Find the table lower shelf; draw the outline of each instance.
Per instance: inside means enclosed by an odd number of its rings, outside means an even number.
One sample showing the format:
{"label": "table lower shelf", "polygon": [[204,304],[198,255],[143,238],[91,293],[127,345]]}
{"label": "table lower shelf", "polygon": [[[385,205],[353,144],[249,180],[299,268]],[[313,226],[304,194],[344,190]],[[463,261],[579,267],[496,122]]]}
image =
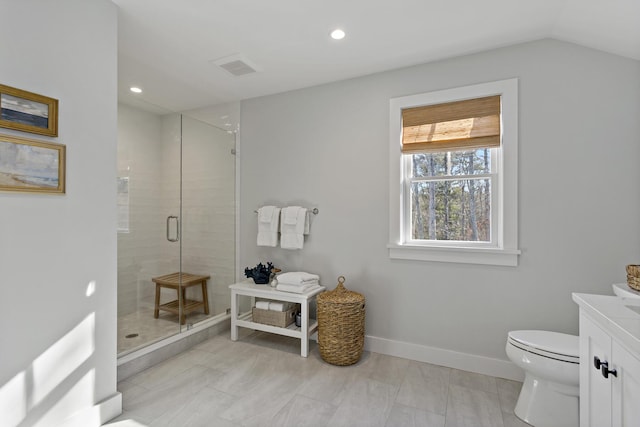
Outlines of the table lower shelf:
{"label": "table lower shelf", "polygon": [[[239,316],[235,323],[237,327],[242,327],[291,337],[301,339],[303,338],[301,327],[296,326],[294,322],[285,328],[253,322],[251,313],[246,313],[246,314]],[[318,330],[318,323],[316,319],[309,319],[308,337]]]}

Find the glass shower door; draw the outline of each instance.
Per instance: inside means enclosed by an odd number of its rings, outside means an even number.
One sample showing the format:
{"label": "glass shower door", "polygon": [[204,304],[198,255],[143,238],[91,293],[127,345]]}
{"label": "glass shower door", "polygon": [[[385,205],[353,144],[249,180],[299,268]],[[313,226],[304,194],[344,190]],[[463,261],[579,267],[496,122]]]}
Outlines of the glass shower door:
{"label": "glass shower door", "polygon": [[[183,276],[191,280],[206,277],[206,288],[202,289],[197,283],[186,290],[186,307],[194,307],[193,311],[187,312],[187,327],[203,320],[226,313],[230,303],[229,285],[235,283],[235,134],[187,116],[182,116],[182,224],[181,263]],[[206,299],[204,307],[198,304]]]}
{"label": "glass shower door", "polygon": [[180,218],[181,118],[179,114],[165,113],[152,113],[147,110],[120,104],[118,114],[118,354],[123,355],[181,331],[175,315],[167,309],[173,301],[179,300],[179,292],[154,281],[167,275],[180,272]]}
{"label": "glass shower door", "polygon": [[161,215],[164,227],[163,232],[164,239],[160,245],[161,251],[160,265],[156,275],[151,278],[155,286],[154,300],[154,318],[156,324],[163,333],[162,337],[176,333],[180,331],[179,324],[185,322],[183,310],[184,294],[182,290],[181,263],[182,228],[181,209],[182,187],[181,179],[182,125],[182,117],[179,113],[162,116],[161,139],[161,163],[158,165],[160,169]]}

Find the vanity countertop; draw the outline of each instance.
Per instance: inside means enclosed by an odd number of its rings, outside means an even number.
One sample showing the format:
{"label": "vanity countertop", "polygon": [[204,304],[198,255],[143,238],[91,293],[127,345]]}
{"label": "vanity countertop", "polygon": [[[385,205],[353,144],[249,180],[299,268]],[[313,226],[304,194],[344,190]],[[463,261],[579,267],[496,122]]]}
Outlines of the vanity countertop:
{"label": "vanity countertop", "polygon": [[607,332],[635,354],[640,356],[640,298],[627,298],[615,296],[578,293],[573,293],[572,298],[580,307],[587,314],[594,320]]}

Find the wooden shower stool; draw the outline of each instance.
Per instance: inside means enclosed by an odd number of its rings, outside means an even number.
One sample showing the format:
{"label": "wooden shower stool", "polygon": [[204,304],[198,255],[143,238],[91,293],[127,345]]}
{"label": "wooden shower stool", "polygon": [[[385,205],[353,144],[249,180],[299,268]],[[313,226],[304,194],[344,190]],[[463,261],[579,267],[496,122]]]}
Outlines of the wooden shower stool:
{"label": "wooden shower stool", "polygon": [[[180,316],[181,311],[181,315],[180,324],[186,324],[186,315],[193,311],[203,307],[205,314],[209,314],[209,310],[207,288],[207,281],[211,276],[196,275],[188,273],[181,273],[177,272],[153,278],[151,279],[156,285],[154,318],[159,318],[159,310],[165,310]],[[202,301],[190,300],[186,299],[186,288],[197,285],[201,284],[202,294]],[[177,293],[177,299],[164,304],[160,305],[161,288],[168,288],[175,289]]]}

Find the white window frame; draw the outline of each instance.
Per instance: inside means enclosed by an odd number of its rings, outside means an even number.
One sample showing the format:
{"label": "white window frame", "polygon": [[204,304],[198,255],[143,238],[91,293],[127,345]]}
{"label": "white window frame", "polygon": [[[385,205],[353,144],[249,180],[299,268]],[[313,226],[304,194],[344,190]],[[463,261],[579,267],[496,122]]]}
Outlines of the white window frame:
{"label": "white window frame", "polygon": [[[390,99],[390,143],[389,147],[390,171],[389,242],[388,246],[390,259],[400,259],[510,266],[517,266],[520,252],[518,248],[518,200],[517,196],[518,136],[518,78],[510,79],[432,92],[394,98]],[[441,241],[419,240],[411,240],[408,232],[410,209],[408,187],[406,183],[406,169],[409,165],[409,156],[401,154],[400,145],[402,133],[402,109],[484,97],[493,95],[501,95],[501,146],[492,158],[496,171],[495,188],[492,187],[492,242]]]}

